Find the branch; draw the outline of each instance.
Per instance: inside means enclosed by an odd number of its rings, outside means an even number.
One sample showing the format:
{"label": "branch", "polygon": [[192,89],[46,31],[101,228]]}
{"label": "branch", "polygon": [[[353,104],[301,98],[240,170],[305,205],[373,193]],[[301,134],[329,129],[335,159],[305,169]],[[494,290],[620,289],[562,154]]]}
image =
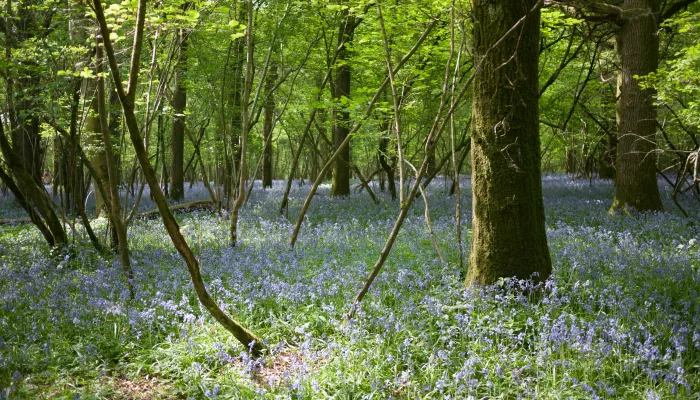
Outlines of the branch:
{"label": "branch", "polygon": [[[143,38],[146,8],[146,0],[138,0],[139,5],[137,9],[136,22],[136,29],[133,42],[129,73],[129,78],[127,90],[127,99],[133,107],[137,88],[137,81],[139,74],[141,63],[140,55],[141,55],[143,44]],[[103,36],[105,42],[109,41],[109,36],[105,36],[103,32]],[[103,25],[100,23],[101,29]]]}
{"label": "branch", "polygon": [[[110,30],[105,19],[103,6],[101,0],[94,0],[94,5],[96,17],[103,39],[104,37],[103,43],[115,86],[116,91],[122,104],[126,106],[127,94],[122,83],[122,79],[118,64],[116,60],[115,53],[110,37]],[[130,107],[134,107],[132,103]]]}
{"label": "branch", "polygon": [[556,5],[561,7],[566,11],[584,20],[592,22],[612,22],[620,26],[624,21],[624,17],[622,8],[611,4],[596,1],[592,2],[588,1],[582,3],[575,1],[545,1],[545,5]]}
{"label": "branch", "polygon": [[584,40],[581,40],[579,44],[571,55],[571,49],[575,36],[575,27],[572,31],[570,39],[565,53],[558,67],[552,74],[541,88],[540,87],[539,97],[554,83],[560,74],[573,59],[576,58],[584,43]]}
{"label": "branch", "polygon": [[659,22],[659,24],[667,19],[671,17],[681,10],[686,8],[691,4],[698,0],[681,0],[675,3],[674,3],[666,10],[662,11]]}

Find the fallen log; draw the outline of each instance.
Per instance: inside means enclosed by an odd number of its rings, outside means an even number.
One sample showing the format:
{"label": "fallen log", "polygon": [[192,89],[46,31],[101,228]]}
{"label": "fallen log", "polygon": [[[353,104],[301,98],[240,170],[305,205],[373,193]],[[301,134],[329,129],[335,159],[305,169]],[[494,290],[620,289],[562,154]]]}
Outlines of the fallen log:
{"label": "fallen log", "polygon": [[[197,211],[206,211],[204,210],[212,211],[216,211],[216,205],[213,201],[209,200],[202,201],[197,201],[188,203],[184,203],[172,206],[170,208],[173,213],[181,213]],[[159,210],[155,209],[153,210],[144,212],[136,215],[141,218],[149,218],[160,217]]]}
{"label": "fallen log", "polygon": [[4,219],[0,219],[0,225],[9,225],[18,224],[31,223],[31,219],[27,217],[23,218],[16,218]]}
{"label": "fallen log", "polygon": [[[175,213],[181,213],[197,211],[216,211],[216,204],[210,200],[205,200],[203,201],[197,201],[188,203],[184,203],[171,206],[170,209]],[[30,218],[26,217],[24,218],[20,218],[0,219],[0,225],[26,224],[31,223]],[[160,215],[157,209],[136,214],[136,218],[154,218]]]}

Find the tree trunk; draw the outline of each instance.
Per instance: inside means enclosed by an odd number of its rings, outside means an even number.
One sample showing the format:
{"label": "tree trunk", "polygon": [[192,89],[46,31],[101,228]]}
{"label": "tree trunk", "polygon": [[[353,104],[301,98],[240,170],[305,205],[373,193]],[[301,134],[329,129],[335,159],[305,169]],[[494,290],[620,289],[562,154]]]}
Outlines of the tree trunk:
{"label": "tree trunk", "polygon": [[30,40],[37,40],[39,26],[31,9],[33,5],[23,2],[18,2],[16,6],[16,14],[11,1],[6,1],[4,26],[5,30],[5,52],[6,62],[12,62],[14,68],[8,69],[12,74],[5,74],[5,82],[7,98],[7,113],[5,117],[9,119],[10,133],[13,151],[17,156],[24,169],[34,181],[40,182],[43,173],[42,166],[43,152],[39,130],[39,117],[34,113],[39,106],[38,101],[40,89],[40,76],[29,71],[38,66],[35,61],[26,59],[16,62],[12,54],[12,49],[17,43],[21,44]]}
{"label": "tree trunk", "polygon": [[[96,100],[98,112],[99,122],[102,134],[107,173],[107,180],[102,181],[108,183],[111,200],[110,220],[113,227],[116,232],[122,266],[131,300],[134,298],[134,290],[132,285],[133,273],[130,261],[127,234],[127,228],[121,214],[121,206],[117,181],[117,172],[112,149],[111,136],[109,131],[105,98],[106,98],[104,83],[104,79],[100,78],[97,83],[97,95]],[[103,72],[102,38],[98,30],[97,35],[96,66],[97,64],[96,73],[99,77]]]}
{"label": "tree trunk", "polygon": [[266,88],[267,99],[264,110],[263,142],[263,163],[262,182],[263,188],[272,187],[272,132],[275,109],[275,101],[273,91],[274,85],[277,79],[277,63],[272,60],[266,80]]}
{"label": "tree trunk", "polygon": [[[547,243],[541,181],[538,94],[538,72],[540,11],[537,0],[524,0],[519,2],[484,0],[475,0],[473,10],[475,21],[473,29],[475,63],[483,61],[474,78],[472,116],[473,229],[466,286],[495,283],[503,277],[533,278],[539,281],[547,279],[551,272],[551,263]],[[507,34],[516,23],[522,25]]]}
{"label": "tree trunk", "polygon": [[[348,54],[346,44],[351,42],[356,24],[356,19],[345,10],[339,26],[337,64],[336,75],[333,84],[333,96],[336,103],[333,121],[333,140],[335,148],[338,149],[348,135],[349,131],[349,122],[350,116],[347,110],[347,104],[343,104],[350,96],[351,71],[348,62]],[[350,146],[348,145],[343,150],[334,163],[331,193],[332,196],[342,196],[350,194]]]}
{"label": "tree trunk", "polygon": [[[157,133],[158,133],[158,141],[160,150],[160,156],[157,156],[156,159],[160,158],[162,160],[161,167],[161,177],[164,194],[166,198],[170,198],[170,182],[169,169],[166,160],[166,155],[165,132],[165,128],[161,122],[162,112],[159,110]],[[182,179],[183,193],[184,191],[184,170],[182,173]],[[171,140],[171,151],[173,150]],[[183,165],[184,163],[184,153],[183,155]],[[184,142],[183,144],[183,153],[184,151]],[[184,197],[183,195],[180,200]],[[172,168],[172,161],[171,166]]]}
{"label": "tree trunk", "polygon": [[[110,90],[109,99],[109,105],[108,126],[113,143],[121,143],[123,138],[121,132],[122,129],[121,120],[122,113],[118,95],[115,90]],[[117,170],[117,184],[118,186],[122,183],[121,172],[121,156],[119,151],[115,151],[114,157],[116,170]]]}
{"label": "tree trunk", "polygon": [[240,154],[238,191],[238,195],[232,206],[231,215],[230,240],[230,246],[235,247],[238,241],[238,219],[239,212],[246,199],[246,189],[245,185],[247,177],[247,166],[246,162],[247,148],[247,142],[250,126],[250,121],[249,104],[253,75],[254,62],[253,55],[253,10],[252,1],[246,1],[247,15],[246,46],[246,70],[243,91],[241,114],[241,129]]}
{"label": "tree trunk", "polygon": [[599,162],[598,174],[600,179],[615,179],[615,170],[617,146],[617,137],[614,133],[613,135],[606,135],[604,142],[604,146]]}
{"label": "tree trunk", "polygon": [[16,200],[29,215],[31,221],[40,231],[49,245],[49,246],[54,247],[55,241],[51,232],[38,215],[32,205],[27,202],[23,194],[15,184],[11,177],[5,173],[0,166],[0,180],[6,185],[5,188],[9,188]]}
{"label": "tree trunk", "polygon": [[428,160],[428,166],[427,175],[430,176],[437,176],[442,165],[438,165],[436,159],[435,150],[434,146],[432,149],[428,150],[426,156]]}
{"label": "tree trunk", "polygon": [[[108,182],[108,176],[107,163],[105,151],[103,144],[103,139],[98,112],[98,103],[97,96],[93,96],[90,107],[90,113],[87,117],[85,123],[85,130],[87,134],[87,138],[91,148],[89,152],[90,156],[90,161],[95,171],[99,174],[98,178],[103,182]],[[106,210],[106,206],[105,201],[101,193],[97,189],[97,183],[94,182],[95,189],[94,191],[96,207],[96,213],[98,217],[101,213]],[[86,94],[94,91],[86,90]]]}
{"label": "tree trunk", "polygon": [[[389,137],[382,137],[379,141],[379,161],[382,168],[385,172],[387,177],[388,189],[391,195],[392,200],[395,200],[397,195],[396,188],[395,178],[394,173],[394,168],[389,164],[387,155],[389,143],[391,141]],[[381,127],[382,131],[388,133],[388,123],[383,123]]]}
{"label": "tree trunk", "polygon": [[[228,205],[230,200],[237,194],[236,179],[237,170],[241,160],[241,151],[240,147],[242,123],[242,108],[248,105],[244,105],[242,100],[245,81],[244,73],[246,58],[246,37],[239,37],[234,40],[233,47],[233,58],[235,61],[231,64],[232,69],[229,74],[231,77],[231,87],[229,100],[231,111],[231,132],[228,149],[224,149],[227,155],[224,159],[224,196]],[[236,13],[238,17],[238,21],[247,21],[247,11],[244,2],[236,2]]]}
{"label": "tree trunk", "polygon": [[565,171],[568,174],[575,175],[578,171],[577,167],[578,163],[575,147],[567,147],[565,151],[566,158]]}
{"label": "tree trunk", "polygon": [[[4,126],[0,122],[0,150],[14,178],[15,182],[17,188],[22,191],[27,207],[35,207],[53,237],[52,243],[47,236],[47,242],[51,245],[63,246],[69,241],[62,224],[51,205],[48,196],[43,188],[26,169],[21,159],[11,146],[4,132]],[[28,213],[32,216],[32,212]],[[41,225],[37,225],[41,229]]]}
{"label": "tree trunk", "polygon": [[[187,45],[187,36],[182,28],[178,33],[180,44],[179,60],[175,72],[175,88],[173,96],[173,120],[171,144],[171,164],[170,181],[171,185],[170,192],[171,198],[176,201],[184,199],[184,175],[183,171],[184,161],[185,115],[186,101],[186,90],[184,84],[184,77],[186,70],[185,64],[187,59],[186,53]],[[187,8],[187,2],[184,7]]]}
{"label": "tree trunk", "polygon": [[18,154],[25,169],[33,179],[40,181],[43,173],[42,167],[43,151],[39,129],[39,118],[34,114],[34,110],[40,106],[35,102],[39,96],[37,88],[39,86],[39,82],[37,78],[31,77],[17,80],[16,93],[23,93],[22,99],[15,104],[15,109],[10,111],[11,116],[10,119],[12,131],[12,141],[14,151]]}
{"label": "tree trunk", "polygon": [[658,68],[659,44],[657,19],[659,11],[659,0],[625,0],[622,7],[627,13],[617,37],[618,49],[621,59],[622,71],[620,93],[617,105],[619,133],[617,151],[617,165],[614,200],[610,210],[612,214],[619,210],[657,211],[663,209],[656,177],[656,110],[653,103],[655,92],[652,88],[642,89],[635,77],[647,75]]}

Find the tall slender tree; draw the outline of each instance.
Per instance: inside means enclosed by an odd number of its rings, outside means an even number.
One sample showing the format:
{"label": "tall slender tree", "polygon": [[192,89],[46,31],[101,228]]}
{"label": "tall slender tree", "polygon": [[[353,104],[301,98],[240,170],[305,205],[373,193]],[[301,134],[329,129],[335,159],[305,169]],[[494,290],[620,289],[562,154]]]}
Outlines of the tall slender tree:
{"label": "tall slender tree", "polygon": [[104,69],[103,63],[104,63],[102,44],[103,40],[99,30],[96,34],[97,43],[95,57],[96,61],[97,87],[97,94],[96,99],[100,131],[102,135],[104,159],[106,164],[107,176],[106,182],[108,183],[111,201],[110,219],[112,227],[116,230],[118,241],[120,258],[130,294],[130,298],[134,299],[134,291],[132,283],[133,277],[133,273],[130,260],[127,233],[127,227],[121,215],[121,203],[117,181],[117,173],[109,129],[106,105],[106,94],[103,75]]}
{"label": "tall slender tree", "polygon": [[[350,97],[351,83],[351,70],[348,61],[349,56],[347,46],[351,42],[358,23],[355,17],[348,10],[344,8],[338,31],[338,41],[337,66],[332,87],[333,96],[337,105],[333,115],[333,140],[336,150],[340,147],[350,131],[349,124],[350,114],[342,103]],[[350,194],[350,145],[344,147],[339,156],[334,161],[331,194],[333,196],[342,196]]]}
{"label": "tall slender tree", "polygon": [[[180,28],[177,33],[177,38],[179,42],[179,56],[174,78],[175,82],[175,86],[172,103],[173,107],[173,119],[171,143],[171,148],[170,195],[173,200],[182,200],[184,197],[184,151],[185,129],[185,110],[187,103],[185,80],[187,56],[187,40],[188,34],[184,28]],[[192,5],[188,2],[183,5],[183,9],[186,10]]]}
{"label": "tall slender tree", "polygon": [[269,72],[266,78],[266,94],[267,98],[264,109],[263,136],[263,167],[262,180],[263,188],[267,188],[272,187],[272,153],[273,149],[272,142],[272,135],[273,123],[275,112],[275,105],[274,86],[277,79],[277,63],[273,59],[269,68]]}

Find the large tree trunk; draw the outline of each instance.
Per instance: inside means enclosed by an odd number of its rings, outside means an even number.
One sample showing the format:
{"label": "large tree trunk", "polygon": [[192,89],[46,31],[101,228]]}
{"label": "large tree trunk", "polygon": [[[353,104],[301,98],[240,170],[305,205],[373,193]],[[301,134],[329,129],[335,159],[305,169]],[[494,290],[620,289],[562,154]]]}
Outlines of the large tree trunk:
{"label": "large tree trunk", "polygon": [[185,66],[186,60],[187,38],[183,29],[178,32],[180,43],[179,61],[175,73],[175,88],[173,96],[173,112],[174,112],[171,143],[171,163],[170,184],[171,182],[170,194],[172,199],[178,201],[184,198],[184,149],[185,127],[186,91],[184,84]]}
{"label": "large tree trunk", "polygon": [[262,180],[263,188],[272,187],[272,137],[272,133],[275,110],[275,101],[273,92],[275,83],[277,79],[277,63],[272,60],[266,80],[266,89],[267,99],[264,110],[263,142],[263,165]]}
{"label": "large tree trunk", "polygon": [[[483,62],[475,73],[472,110],[473,229],[466,285],[492,284],[502,277],[545,279],[552,273],[546,235],[541,181],[538,96],[539,8],[534,7],[538,0],[526,0],[515,2],[504,0],[475,0],[473,9],[475,21],[473,29],[475,62]],[[507,34],[516,23],[522,25]]]}
{"label": "large tree trunk", "polygon": [[[336,76],[333,83],[333,96],[336,103],[342,103],[345,96],[346,99],[350,97],[350,88],[351,72],[348,60],[347,44],[352,41],[353,34],[356,26],[356,19],[345,10],[344,17],[340,23],[338,37],[338,47]],[[331,193],[332,196],[342,196],[350,194],[350,146],[348,145],[342,151],[333,166],[333,173]],[[333,140],[335,148],[339,148],[349,133],[349,122],[350,116],[347,110],[347,105],[337,104],[334,111],[333,126]]]}
{"label": "large tree trunk", "polygon": [[621,91],[617,104],[619,137],[617,149],[618,153],[614,200],[610,212],[633,208],[639,211],[663,210],[656,178],[656,111],[653,103],[655,92],[652,88],[641,89],[635,76],[645,76],[657,70],[659,53],[658,23],[659,0],[625,0],[623,10],[628,11],[617,37],[618,49],[621,57],[622,71]]}

